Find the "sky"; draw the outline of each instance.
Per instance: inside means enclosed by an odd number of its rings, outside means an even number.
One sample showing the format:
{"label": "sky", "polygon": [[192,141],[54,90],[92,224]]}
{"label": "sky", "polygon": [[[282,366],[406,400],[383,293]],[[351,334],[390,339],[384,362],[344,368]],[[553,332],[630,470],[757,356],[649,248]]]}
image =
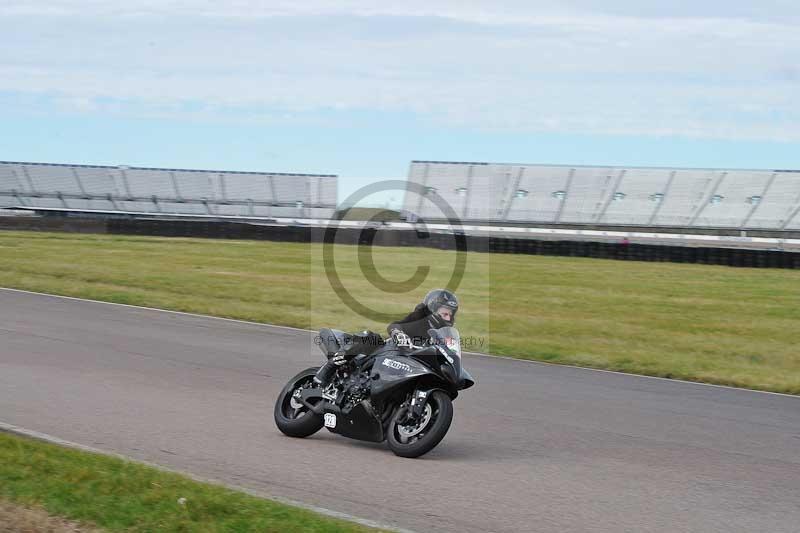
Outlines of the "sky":
{"label": "sky", "polygon": [[538,0],[365,2],[360,0],[321,1],[89,0],[4,0],[0,5],[0,160],[340,174],[340,200],[361,185],[379,178],[405,177],[411,159],[526,163],[800,169],[800,3],[788,0],[749,2],[738,0],[648,2],[629,0]]}

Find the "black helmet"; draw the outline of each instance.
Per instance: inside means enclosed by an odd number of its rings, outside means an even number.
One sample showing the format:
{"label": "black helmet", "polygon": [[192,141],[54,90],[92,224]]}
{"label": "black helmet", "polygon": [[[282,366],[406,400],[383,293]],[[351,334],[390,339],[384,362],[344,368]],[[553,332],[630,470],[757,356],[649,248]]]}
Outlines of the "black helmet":
{"label": "black helmet", "polygon": [[[448,326],[453,326],[459,305],[456,295],[452,292],[445,289],[433,289],[424,298],[423,303],[429,311],[429,320],[431,327],[436,329]],[[449,319],[440,314],[442,308],[446,309],[450,311],[450,315]]]}

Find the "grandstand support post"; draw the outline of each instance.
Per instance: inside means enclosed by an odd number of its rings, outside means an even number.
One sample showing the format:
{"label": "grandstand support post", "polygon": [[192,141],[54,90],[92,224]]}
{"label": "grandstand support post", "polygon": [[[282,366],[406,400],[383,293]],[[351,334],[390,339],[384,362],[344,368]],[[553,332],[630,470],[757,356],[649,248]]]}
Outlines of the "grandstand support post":
{"label": "grandstand support post", "polygon": [[472,197],[471,192],[473,177],[474,165],[469,165],[467,172],[466,181],[465,187],[466,187],[464,203],[462,210],[462,219],[466,220],[470,218],[469,215],[470,202]]}
{"label": "grandstand support post", "polygon": [[[12,166],[11,170],[11,174],[16,182],[24,192],[25,187],[24,183],[20,180],[18,175],[15,169]],[[15,190],[17,189],[13,189],[11,190]]]}
{"label": "grandstand support post", "polygon": [[[427,186],[429,175],[430,164],[426,163],[424,167],[423,175],[421,184],[423,188]],[[422,194],[418,195],[417,209],[415,214],[422,219],[422,210],[424,198]]]}
{"label": "grandstand support post", "polygon": [[798,214],[800,211],[800,203],[798,203],[793,209],[791,213],[785,220],[781,225],[779,229],[784,231],[788,226]]}
{"label": "grandstand support post", "polygon": [[668,194],[674,181],[674,179],[677,174],[677,170],[673,170],[670,174],[666,184],[662,193],[663,195],[661,201],[657,202],[655,206],[654,210],[647,223],[648,226],[653,225],[659,213],[662,206],[666,200]]}
{"label": "grandstand support post", "polygon": [[26,166],[22,166],[22,171],[28,183],[29,188],[31,193],[35,193],[37,192],[31,177],[28,171]]}
{"label": "grandstand support post", "polygon": [[178,185],[177,180],[174,174],[174,172],[170,171],[169,174],[170,177],[172,182],[176,197],[179,202],[183,200]]}
{"label": "grandstand support post", "polygon": [[156,195],[152,195],[151,198],[151,200],[154,205],[155,211],[161,213],[162,211],[158,202],[158,199]]}
{"label": "grandstand support post", "polygon": [[57,197],[61,202],[64,208],[69,209],[69,206],[66,200],[61,192],[60,191],[56,193]]}
{"label": "grandstand support post", "polygon": [[770,177],[767,182],[765,186],[761,192],[761,200],[758,202],[753,204],[751,208],[745,217],[742,221],[740,225],[740,229],[745,229],[763,201],[772,185],[778,173],[774,172]]}
{"label": "grandstand support post", "polygon": [[614,198],[624,177],[627,172],[627,168],[620,171],[610,192],[605,199],[604,204],[601,210],[595,219],[595,223],[600,223],[607,210]]}
{"label": "grandstand support post", "polygon": [[278,199],[276,194],[276,190],[274,182],[274,176],[269,175],[268,178],[271,202],[274,204],[274,203],[278,202]]}
{"label": "grandstand support post", "polygon": [[214,215],[214,214],[211,208],[210,203],[207,198],[204,198],[201,200],[206,209],[206,210],[209,215]]}
{"label": "grandstand support post", "polygon": [[88,196],[76,168],[73,167],[71,170],[79,189],[83,195]]}
{"label": "grandstand support post", "polygon": [[563,213],[564,207],[569,195],[573,180],[576,170],[575,168],[571,168],[568,175],[564,191],[565,193],[559,204],[558,210],[554,219],[554,223],[559,223]]}
{"label": "grandstand support post", "polygon": [[119,208],[113,195],[114,194],[108,193],[106,196],[107,200],[111,203],[114,209],[115,210],[119,211]]}
{"label": "grandstand support post", "polygon": [[113,174],[114,173],[108,172],[108,178],[109,178],[112,185],[113,189],[110,193],[111,195],[116,196],[121,196],[117,182]]}
{"label": "grandstand support post", "polygon": [[17,200],[21,206],[26,206],[25,202],[22,197],[16,189],[12,190],[13,195]]}
{"label": "grandstand support post", "polygon": [[120,168],[119,171],[123,184],[127,198],[132,198],[133,195],[132,195],[128,181],[126,173],[124,169]]}
{"label": "grandstand support post", "polygon": [[504,207],[500,218],[502,221],[506,221],[510,212],[511,208],[516,197],[516,192],[519,188],[519,186],[524,175],[525,170],[525,166],[520,166],[519,170],[509,191],[505,199],[506,203]]}
{"label": "grandstand support post", "polygon": [[227,202],[228,201],[226,188],[226,184],[225,177],[223,173],[218,173],[218,177],[220,186],[220,191],[223,201]]}
{"label": "grandstand support post", "polygon": [[704,196],[703,202],[697,208],[689,221],[688,226],[693,226],[696,221],[710,203],[725,178],[729,173],[725,171],[720,173],[720,176],[716,180],[711,190],[708,194]]}
{"label": "grandstand support post", "polygon": [[305,201],[302,206],[301,211],[302,216],[306,216],[310,208],[307,206],[313,205],[313,200],[311,194],[311,184],[309,179],[304,180],[305,184]]}

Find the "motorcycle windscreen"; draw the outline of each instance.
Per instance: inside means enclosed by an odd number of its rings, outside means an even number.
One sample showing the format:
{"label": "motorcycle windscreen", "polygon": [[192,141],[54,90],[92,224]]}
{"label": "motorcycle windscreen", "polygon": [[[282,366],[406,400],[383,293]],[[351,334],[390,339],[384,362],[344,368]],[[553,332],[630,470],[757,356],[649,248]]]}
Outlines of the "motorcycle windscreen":
{"label": "motorcycle windscreen", "polygon": [[444,327],[436,330],[438,337],[438,342],[444,350],[443,354],[449,364],[453,367],[454,375],[453,379],[460,381],[463,373],[462,369],[461,354],[461,344],[460,335],[457,329],[453,327]]}

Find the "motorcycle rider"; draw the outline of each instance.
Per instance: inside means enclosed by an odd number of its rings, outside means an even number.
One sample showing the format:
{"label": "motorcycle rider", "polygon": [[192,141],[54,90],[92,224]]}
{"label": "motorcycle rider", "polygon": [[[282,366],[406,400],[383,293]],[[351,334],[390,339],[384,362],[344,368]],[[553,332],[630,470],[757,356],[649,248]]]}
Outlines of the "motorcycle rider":
{"label": "motorcycle rider", "polygon": [[387,326],[387,331],[398,346],[425,345],[429,340],[428,329],[437,329],[448,326],[453,326],[459,305],[456,295],[452,292],[445,289],[434,289],[427,294],[422,303],[418,304],[411,313],[404,318]]}
{"label": "motorcycle rider", "polygon": [[[428,292],[423,301],[419,304],[405,317],[388,325],[387,330],[390,336],[398,347],[411,347],[415,345],[424,345],[430,341],[428,330],[450,326],[454,324],[459,305],[456,295],[451,291],[444,289],[435,289]],[[314,378],[315,385],[325,388],[335,373],[336,367],[341,365],[358,355],[357,345],[353,345],[334,354],[318,371]],[[366,331],[362,335],[374,334]]]}

